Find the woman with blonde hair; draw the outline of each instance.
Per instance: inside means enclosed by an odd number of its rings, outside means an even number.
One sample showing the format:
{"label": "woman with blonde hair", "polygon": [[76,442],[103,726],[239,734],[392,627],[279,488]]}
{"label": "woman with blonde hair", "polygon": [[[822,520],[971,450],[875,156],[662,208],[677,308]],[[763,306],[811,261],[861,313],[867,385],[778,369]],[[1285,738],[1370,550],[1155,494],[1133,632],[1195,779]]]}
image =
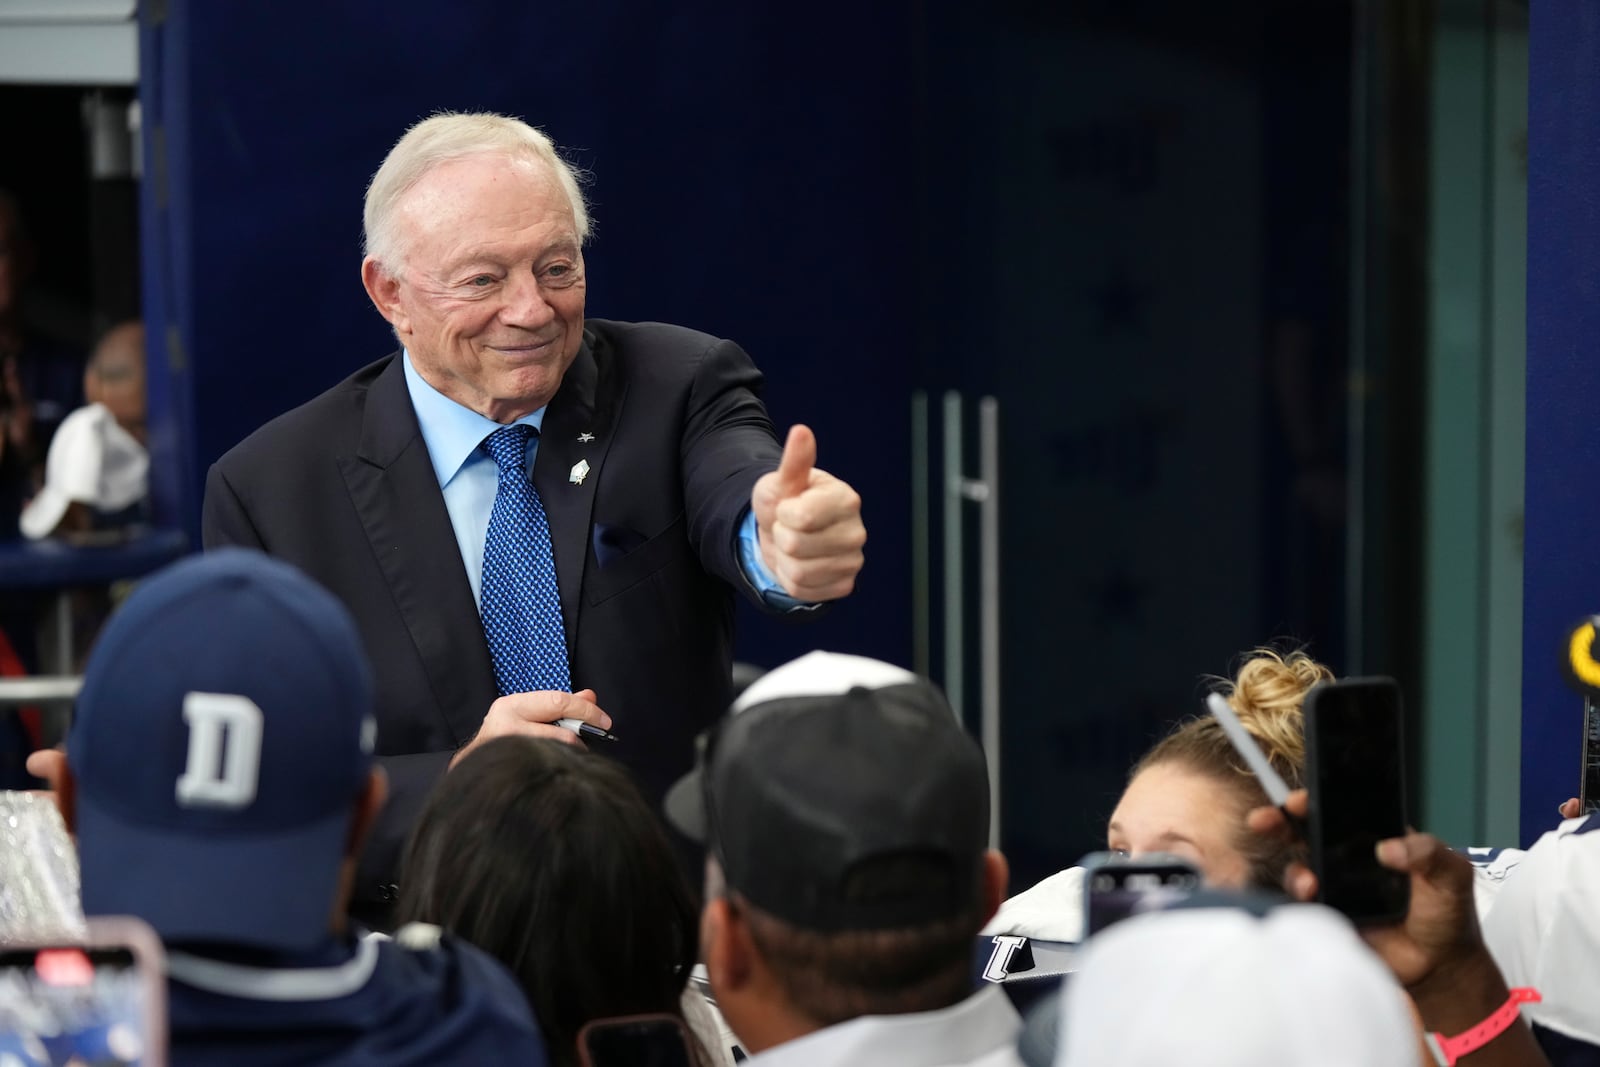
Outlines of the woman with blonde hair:
{"label": "woman with blonde hair", "polygon": [[[1132,767],[1128,783],[1108,823],[1107,844],[1109,850],[1131,856],[1156,853],[1176,855],[1196,865],[1207,885],[1218,888],[1280,891],[1289,862],[1306,859],[1304,843],[1282,837],[1251,833],[1244,818],[1251,809],[1271,803],[1212,715],[1199,714],[1180,722]],[[1336,679],[1332,671],[1303,652],[1259,648],[1247,654],[1232,680],[1216,678],[1217,687],[1291,790],[1303,786],[1305,754],[1302,706],[1312,686]],[[1020,934],[1048,941],[1073,942],[1081,937],[1083,868],[1072,866],[1005,902],[983,935]]]}
{"label": "woman with blonde hair", "polygon": [[[1211,886],[1280,890],[1286,865],[1298,856],[1299,845],[1251,833],[1244,824],[1247,811],[1271,802],[1214,717],[1200,715],[1181,722],[1136,764],[1108,826],[1108,848],[1131,855],[1154,852],[1173,853],[1194,863]],[[1223,680],[1219,689],[1271,764],[1292,790],[1303,785],[1305,757],[1303,703],[1312,686],[1335,680],[1333,672],[1298,649],[1284,654],[1267,647],[1251,652],[1231,682]]]}

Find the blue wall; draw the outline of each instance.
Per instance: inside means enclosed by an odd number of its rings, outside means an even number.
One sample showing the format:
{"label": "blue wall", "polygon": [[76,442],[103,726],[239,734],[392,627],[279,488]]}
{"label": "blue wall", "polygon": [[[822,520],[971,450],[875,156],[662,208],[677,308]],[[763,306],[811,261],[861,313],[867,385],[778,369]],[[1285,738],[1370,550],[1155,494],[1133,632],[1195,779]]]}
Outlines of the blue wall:
{"label": "blue wall", "polygon": [[1578,792],[1582,704],[1561,681],[1558,666],[1565,632],[1580,618],[1600,611],[1600,368],[1600,4],[1535,0],[1530,11],[1530,69],[1526,507],[1521,825],[1524,843],[1555,823],[1555,805]]}

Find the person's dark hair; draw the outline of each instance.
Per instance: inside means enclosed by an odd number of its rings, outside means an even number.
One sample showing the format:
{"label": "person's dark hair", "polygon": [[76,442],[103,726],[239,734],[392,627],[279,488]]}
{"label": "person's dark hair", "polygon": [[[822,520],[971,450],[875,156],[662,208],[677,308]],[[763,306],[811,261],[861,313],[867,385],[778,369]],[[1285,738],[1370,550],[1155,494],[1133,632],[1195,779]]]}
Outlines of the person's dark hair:
{"label": "person's dark hair", "polygon": [[[976,907],[964,914],[914,926],[880,930],[821,932],[804,929],[759,909],[722,883],[720,869],[715,869],[707,891],[727,898],[744,913],[751,940],[793,1008],[821,1026],[835,1025],[865,1015],[889,1015],[942,1010],[970,996],[973,943],[985,919]],[[900,862],[899,856],[875,862],[890,868]]]}
{"label": "person's dark hair", "polygon": [[553,1065],[575,1064],[577,1031],[591,1019],[654,1012],[681,1015],[680,999],[697,954],[698,917],[692,895],[664,827],[619,764],[554,741],[509,737],[487,742],[463,758],[430,797],[407,846],[397,919],[434,923],[502,960],[518,979],[545,1034]]}

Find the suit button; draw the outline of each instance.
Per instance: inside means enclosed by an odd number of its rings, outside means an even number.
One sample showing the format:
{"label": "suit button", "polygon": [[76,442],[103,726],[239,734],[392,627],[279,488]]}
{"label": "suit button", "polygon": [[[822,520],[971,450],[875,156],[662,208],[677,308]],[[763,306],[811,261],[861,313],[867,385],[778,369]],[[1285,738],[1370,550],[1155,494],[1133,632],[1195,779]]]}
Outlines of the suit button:
{"label": "suit button", "polygon": [[399,888],[396,884],[383,884],[378,887],[379,891],[379,898],[385,902],[392,903],[397,899]]}

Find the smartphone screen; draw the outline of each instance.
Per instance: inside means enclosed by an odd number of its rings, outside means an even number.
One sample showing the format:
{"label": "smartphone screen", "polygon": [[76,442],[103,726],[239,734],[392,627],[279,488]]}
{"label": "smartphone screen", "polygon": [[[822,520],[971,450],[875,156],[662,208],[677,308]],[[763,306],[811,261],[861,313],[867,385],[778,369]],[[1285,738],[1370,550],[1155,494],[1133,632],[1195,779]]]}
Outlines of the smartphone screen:
{"label": "smartphone screen", "polygon": [[1374,855],[1378,841],[1405,834],[1403,719],[1399,684],[1388,678],[1354,678],[1313,687],[1305,702],[1312,866],[1319,880],[1321,901],[1359,923],[1385,923],[1401,921],[1409,905],[1409,877],[1381,866]]}
{"label": "smartphone screen", "polygon": [[152,1012],[150,979],[131,948],[124,946],[64,946],[0,947],[0,1063],[43,1064],[82,1064],[91,1067],[144,1067],[162,1060],[161,1038],[147,1031]]}
{"label": "smartphone screen", "polygon": [[1167,907],[1193,894],[1200,884],[1199,874],[1193,866],[1180,862],[1142,862],[1138,860],[1129,860],[1093,867],[1086,872],[1086,933],[1091,935],[1116,922],[1134,915]]}
{"label": "smartphone screen", "polygon": [[682,1023],[669,1016],[594,1021],[586,1025],[579,1034],[580,1056],[585,1067],[695,1067]]}

